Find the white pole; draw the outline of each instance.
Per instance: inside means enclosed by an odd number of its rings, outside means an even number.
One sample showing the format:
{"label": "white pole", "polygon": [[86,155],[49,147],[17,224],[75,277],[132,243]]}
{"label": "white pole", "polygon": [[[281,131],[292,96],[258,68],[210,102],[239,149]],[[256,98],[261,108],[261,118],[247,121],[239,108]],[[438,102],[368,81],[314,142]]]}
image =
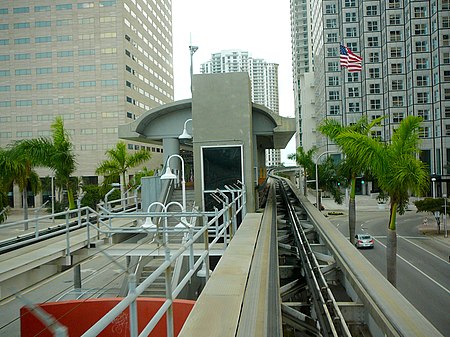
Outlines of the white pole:
{"label": "white pole", "polygon": [[316,206],[320,211],[319,198],[319,190],[318,192],[319,184],[318,165],[319,160],[323,155],[331,153],[336,153],[336,151],[326,151],[322,153],[316,158],[315,168],[316,170],[315,178],[316,182],[315,184],[316,186]]}

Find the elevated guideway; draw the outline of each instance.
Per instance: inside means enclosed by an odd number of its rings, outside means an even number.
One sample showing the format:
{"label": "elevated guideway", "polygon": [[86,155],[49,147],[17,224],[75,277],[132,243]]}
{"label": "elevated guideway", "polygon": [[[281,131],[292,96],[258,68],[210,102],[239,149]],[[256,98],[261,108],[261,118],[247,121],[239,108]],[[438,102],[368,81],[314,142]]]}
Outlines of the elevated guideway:
{"label": "elevated guideway", "polygon": [[[262,213],[243,213],[241,224],[236,223],[237,218],[230,210],[242,211],[233,200],[222,210],[213,213],[185,212],[153,212],[151,216],[176,220],[169,227],[165,221],[154,231],[141,227],[149,213],[113,214],[101,227],[94,224],[87,225],[93,232],[89,235],[85,228],[84,237],[78,244],[70,235],[70,240],[92,254],[103,250],[93,244],[100,234],[104,236],[104,250],[112,258],[127,256],[130,263],[133,258],[160,256],[160,263],[134,287],[130,279],[124,281],[125,289],[122,299],[94,325],[87,327],[83,336],[95,336],[110,325],[126,308],[132,308],[137,298],[145,295],[146,290],[162,286],[162,302],[160,310],[146,322],[139,322],[139,334],[147,336],[165,316],[168,336],[174,336],[173,324],[170,318],[172,301],[193,291],[187,291],[190,283],[203,289],[178,336],[215,336],[219,330],[221,336],[417,336],[442,336],[439,332],[375,270],[335,228],[289,181],[274,176],[269,179],[266,200]],[[115,243],[114,236],[137,233],[146,239],[139,243]],[[203,220],[187,230],[176,230],[176,222],[188,216]],[[59,259],[67,260],[67,246],[60,247]],[[212,256],[223,254],[215,268],[210,265]],[[138,326],[132,314],[129,318],[130,331]],[[140,273],[134,268],[128,268],[127,272],[135,278]],[[156,284],[157,278],[162,278],[162,283]],[[204,280],[198,278],[202,271]],[[131,262],[130,267],[139,265]]]}

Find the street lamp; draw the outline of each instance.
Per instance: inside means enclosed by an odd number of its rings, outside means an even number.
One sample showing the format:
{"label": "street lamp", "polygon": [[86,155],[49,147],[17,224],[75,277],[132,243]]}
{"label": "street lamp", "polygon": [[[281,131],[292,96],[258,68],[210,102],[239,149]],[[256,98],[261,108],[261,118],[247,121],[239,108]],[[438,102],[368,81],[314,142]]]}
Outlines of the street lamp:
{"label": "street lamp", "polygon": [[187,123],[192,121],[191,117],[190,119],[187,119],[184,123],[183,131],[181,135],[177,138],[182,139],[192,139],[192,135],[188,133],[187,128]]}
{"label": "street lamp", "polygon": [[443,194],[444,202],[444,237],[446,238],[448,237],[447,228],[447,198],[447,194]]}
{"label": "street lamp", "polygon": [[175,157],[179,158],[181,160],[182,168],[181,184],[182,186],[182,200],[183,212],[187,211],[186,210],[186,198],[185,181],[184,174],[185,176],[184,169],[184,162],[183,158],[179,155],[178,154],[174,154],[170,156],[169,156],[166,162],[166,172],[159,178],[162,180],[177,179],[176,175],[172,173],[169,163],[172,158]]}
{"label": "street lamp", "polygon": [[319,210],[320,212],[319,197],[319,190],[318,192],[319,185],[318,166],[319,159],[324,155],[331,153],[338,153],[335,151],[326,151],[322,153],[316,158],[315,168],[316,172],[315,173],[315,178],[316,192],[316,206]]}
{"label": "street lamp", "polygon": [[[436,177],[433,177],[431,178],[432,182],[432,194],[434,200],[436,197]],[[439,211],[435,211],[434,214],[435,219],[438,226],[438,230],[439,230],[440,222],[440,213]]]}
{"label": "street lamp", "polygon": [[191,88],[191,94],[192,96],[193,89],[192,85],[193,73],[193,57],[194,53],[198,50],[198,46],[189,45],[190,55],[190,70]]}

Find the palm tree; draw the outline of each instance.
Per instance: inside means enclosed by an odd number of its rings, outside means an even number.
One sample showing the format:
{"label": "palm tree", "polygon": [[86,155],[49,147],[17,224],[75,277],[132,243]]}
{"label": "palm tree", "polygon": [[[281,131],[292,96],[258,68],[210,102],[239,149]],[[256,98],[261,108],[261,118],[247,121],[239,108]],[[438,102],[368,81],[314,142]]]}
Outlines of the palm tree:
{"label": "palm tree", "polygon": [[[343,166],[349,171],[350,187],[348,219],[349,233],[351,243],[355,244],[356,215],[356,181],[357,175],[365,172],[367,168],[366,166],[358,166],[358,158],[352,158],[352,156],[344,152],[346,156]],[[342,126],[337,120],[331,119],[324,120],[319,127],[319,131],[330,138],[330,140],[334,142],[339,146],[341,145],[337,141],[337,137],[344,132],[353,131],[367,136],[371,128],[376,125],[379,124],[382,118],[375,119],[369,124],[366,117],[362,117],[357,123],[349,126]]]}
{"label": "palm tree", "polygon": [[96,174],[102,175],[105,177],[104,184],[110,184],[120,179],[121,197],[122,199],[125,193],[126,177],[126,173],[129,169],[137,166],[150,159],[151,158],[151,154],[143,148],[135,153],[130,154],[127,150],[125,142],[117,142],[116,147],[106,151],[106,155],[108,159],[100,163],[96,170]]}
{"label": "palm tree", "polygon": [[38,166],[47,167],[51,169],[55,172],[55,181],[61,189],[66,189],[70,209],[75,209],[74,193],[70,181],[71,176],[76,168],[76,159],[73,149],[73,145],[67,132],[64,127],[64,121],[59,115],[51,125],[52,133],[52,138],[41,137],[36,139],[22,140],[17,143],[17,149],[27,157],[32,158],[34,163]]}
{"label": "palm tree", "polygon": [[0,171],[2,172],[2,176],[1,180],[2,186],[8,186],[14,183],[18,185],[19,189],[22,194],[24,214],[24,219],[28,220],[28,187],[30,187],[32,192],[36,195],[41,189],[41,183],[38,175],[34,170],[35,164],[32,157],[26,156],[19,148],[17,142],[16,144],[0,152]]}
{"label": "palm tree", "polygon": [[368,167],[378,181],[380,188],[390,195],[390,214],[387,233],[387,250],[386,254],[387,264],[387,279],[391,284],[396,285],[396,262],[397,246],[396,223],[396,213],[404,214],[409,200],[409,193],[414,192],[418,194],[424,193],[428,189],[429,177],[425,164],[418,159],[419,147],[418,131],[421,123],[421,118],[414,116],[407,116],[400,124],[393,135],[390,143],[386,144],[360,133],[353,131],[343,132],[336,137],[336,141],[346,154],[357,160],[358,167]]}
{"label": "palm tree", "polygon": [[315,165],[313,159],[312,159],[317,149],[316,147],[312,147],[312,148],[305,152],[304,148],[300,146],[297,148],[296,153],[288,155],[288,158],[296,161],[297,165],[302,166],[304,170],[303,171],[303,175],[304,181],[303,185],[304,191],[303,190],[305,197],[307,194],[307,179],[309,175],[315,173]]}

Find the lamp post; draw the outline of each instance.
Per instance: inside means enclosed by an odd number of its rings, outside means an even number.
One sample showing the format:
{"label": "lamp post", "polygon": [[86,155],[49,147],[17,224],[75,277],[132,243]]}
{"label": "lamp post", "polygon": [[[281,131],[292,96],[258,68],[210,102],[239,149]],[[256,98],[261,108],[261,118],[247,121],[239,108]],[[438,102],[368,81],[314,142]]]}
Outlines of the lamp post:
{"label": "lamp post", "polygon": [[181,160],[182,174],[181,180],[182,190],[182,200],[183,212],[187,211],[186,210],[186,196],[184,172],[184,162],[183,158],[179,155],[178,154],[174,154],[170,156],[169,156],[166,162],[166,171],[160,178],[161,180],[176,179],[176,175],[172,173],[169,163],[172,158],[176,157],[180,159]]}
{"label": "lamp post", "polygon": [[191,88],[191,94],[192,96],[193,89],[192,85],[193,73],[193,57],[194,53],[198,50],[198,46],[189,45],[190,55],[190,70]]}
{"label": "lamp post", "polygon": [[[436,177],[433,177],[431,178],[432,182],[432,196],[434,200],[436,197]],[[438,226],[438,231],[439,233],[440,223],[440,213],[439,211],[435,211],[434,214],[435,219]]]}
{"label": "lamp post", "polygon": [[446,238],[448,237],[447,228],[447,198],[447,194],[443,194],[444,202],[444,237]]}
{"label": "lamp post", "polygon": [[192,139],[192,135],[188,133],[187,128],[187,123],[192,121],[191,117],[184,122],[184,124],[183,131],[181,135],[177,138],[182,139]]}
{"label": "lamp post", "polygon": [[324,155],[331,153],[336,153],[336,151],[326,151],[322,153],[316,158],[315,169],[315,176],[316,180],[315,184],[316,190],[316,206],[319,210],[320,212],[319,197],[319,190],[318,192],[319,184],[318,165],[319,159]]}

